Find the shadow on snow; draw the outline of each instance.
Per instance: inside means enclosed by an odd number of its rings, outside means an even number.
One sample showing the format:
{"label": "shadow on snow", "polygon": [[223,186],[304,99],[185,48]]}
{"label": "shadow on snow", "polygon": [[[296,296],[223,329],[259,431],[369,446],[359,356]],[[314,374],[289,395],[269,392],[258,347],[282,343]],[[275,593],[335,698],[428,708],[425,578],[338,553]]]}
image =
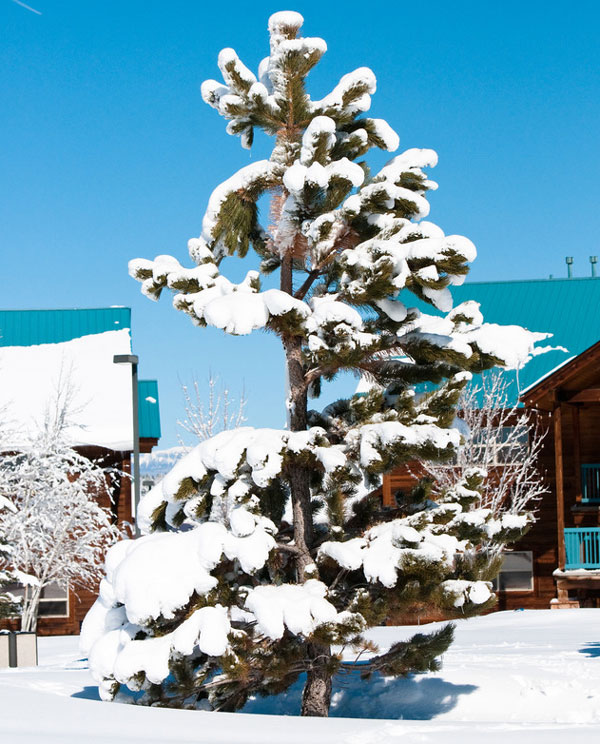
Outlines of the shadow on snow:
{"label": "shadow on snow", "polygon": [[[334,683],[330,715],[337,717],[360,718],[378,718],[420,720],[429,720],[454,708],[461,695],[470,694],[478,688],[474,685],[457,685],[436,677],[423,677],[413,676],[395,679],[374,675],[370,681],[362,681],[358,675],[336,676]],[[241,711],[245,713],[270,714],[298,714],[300,708],[301,696],[304,679],[302,676],[289,690],[282,694],[266,698],[256,697],[248,701]]]}
{"label": "shadow on snow", "polygon": [[100,701],[100,699],[97,686],[85,686],[83,689],[71,695],[72,698]]}
{"label": "shadow on snow", "polygon": [[[454,708],[460,696],[470,694],[478,688],[474,685],[451,683],[437,677],[410,676],[406,678],[386,678],[376,674],[368,681],[361,680],[359,674],[337,675],[334,681],[330,715],[335,717],[387,719],[429,720]],[[302,690],[305,679],[303,674],[286,692],[268,697],[252,697],[240,711],[248,714],[299,715]],[[87,686],[72,695],[73,698],[99,701],[98,687]],[[590,655],[600,656],[600,644],[589,644],[581,653],[591,651]]]}
{"label": "shadow on snow", "polygon": [[588,642],[585,646],[579,649],[579,653],[585,654],[587,656],[591,658],[600,657],[600,642]]}

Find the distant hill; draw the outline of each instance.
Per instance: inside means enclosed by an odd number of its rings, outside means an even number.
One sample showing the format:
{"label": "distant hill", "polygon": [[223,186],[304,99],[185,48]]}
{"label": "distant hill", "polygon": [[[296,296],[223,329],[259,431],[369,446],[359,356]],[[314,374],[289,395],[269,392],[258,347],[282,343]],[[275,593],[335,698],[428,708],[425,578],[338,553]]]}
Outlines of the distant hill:
{"label": "distant hill", "polygon": [[193,448],[185,446],[176,446],[162,450],[156,450],[150,453],[140,455],[141,492],[144,494],[165,476],[180,458],[189,452]]}

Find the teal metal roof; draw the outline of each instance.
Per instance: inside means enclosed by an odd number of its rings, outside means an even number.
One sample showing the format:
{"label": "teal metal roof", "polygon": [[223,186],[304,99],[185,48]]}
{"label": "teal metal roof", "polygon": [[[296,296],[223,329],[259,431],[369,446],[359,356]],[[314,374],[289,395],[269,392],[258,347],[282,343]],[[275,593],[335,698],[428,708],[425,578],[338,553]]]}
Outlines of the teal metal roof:
{"label": "teal metal roof", "polygon": [[[450,287],[455,306],[467,300],[479,301],[485,321],[505,325],[520,325],[532,331],[553,333],[552,337],[539,345],[564,346],[569,352],[553,351],[534,358],[518,373],[518,390],[522,391],[571,357],[579,354],[600,340],[600,278],[574,278],[570,279],[557,279],[466,283],[459,287]],[[440,314],[430,306],[406,295],[402,298],[407,305],[418,307],[421,311],[431,314]],[[513,393],[517,398],[517,383]]]}
{"label": "teal metal roof", "polygon": [[158,389],[157,381],[153,380],[139,380],[138,385],[139,405],[138,409],[139,431],[140,438],[152,438],[159,439],[161,435],[159,408]]}
{"label": "teal metal roof", "polygon": [[124,307],[114,308],[80,309],[38,310],[0,310],[0,346],[27,346],[48,343],[58,343],[68,341],[78,337],[131,327],[131,309]]}

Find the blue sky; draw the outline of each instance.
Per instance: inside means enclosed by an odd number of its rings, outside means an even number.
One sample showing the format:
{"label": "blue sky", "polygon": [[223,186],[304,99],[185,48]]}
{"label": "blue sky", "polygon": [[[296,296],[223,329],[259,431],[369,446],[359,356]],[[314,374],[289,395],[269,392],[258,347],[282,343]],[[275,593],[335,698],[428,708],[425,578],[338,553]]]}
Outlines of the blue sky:
{"label": "blue sky", "polygon": [[[468,235],[479,249],[470,280],[517,279],[565,275],[564,256],[573,255],[576,276],[589,275],[588,255],[600,254],[599,165],[600,54],[598,44],[600,5],[596,2],[466,2],[373,2],[221,3],[145,0],[29,0],[37,14],[10,0],[0,0],[0,138],[3,145],[0,172],[0,307],[9,308],[131,306],[135,350],[141,357],[141,375],[159,379],[165,447],[174,444],[181,400],[178,379],[206,378],[209,368],[223,377],[234,392],[246,385],[249,424],[273,426],[282,425],[283,363],[276,339],[260,333],[237,339],[212,330],[200,330],[171,308],[167,296],[158,305],[143,298],[125,270],[129,258],[170,253],[185,263],[187,238],[198,235],[209,192],[235,170],[268,152],[262,139],[250,155],[226,132],[223,120],[200,100],[199,83],[217,75],[216,58],[221,47],[233,46],[252,69],[267,52],[266,18],[277,9],[296,9],[305,16],[304,34],[325,37],[330,50],[310,78],[314,96],[325,94],[348,70],[367,64],[379,81],[371,113],[387,119],[401,135],[401,147],[433,147],[441,159],[432,176],[441,186],[431,197],[431,218],[448,232]],[[236,278],[250,268],[227,263]],[[349,379],[336,387],[338,393],[354,387]]]}

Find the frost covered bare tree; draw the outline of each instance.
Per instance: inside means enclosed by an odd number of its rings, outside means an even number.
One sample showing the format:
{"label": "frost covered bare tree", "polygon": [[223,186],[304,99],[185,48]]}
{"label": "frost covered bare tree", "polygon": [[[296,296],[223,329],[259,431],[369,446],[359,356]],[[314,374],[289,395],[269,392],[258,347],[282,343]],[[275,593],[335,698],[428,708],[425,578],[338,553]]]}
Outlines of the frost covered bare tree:
{"label": "frost covered bare tree", "polygon": [[244,414],[247,401],[243,390],[237,401],[232,395],[227,385],[220,384],[218,377],[210,371],[207,384],[207,391],[194,375],[190,384],[181,382],[181,386],[184,402],[185,417],[177,422],[181,429],[194,437],[195,443],[210,438],[219,432],[240,427],[247,420]]}
{"label": "frost covered bare tree", "polygon": [[[19,580],[19,575],[11,567],[11,557],[13,549],[0,528],[0,618],[19,615],[21,610],[21,599],[8,590]],[[0,455],[8,450],[11,437],[11,430],[6,406],[0,406]],[[0,514],[5,511],[13,512],[17,509],[10,500],[0,494]],[[0,458],[0,485],[6,473],[2,467]],[[21,581],[25,583],[31,578],[25,575],[21,577]]]}
{"label": "frost covered bare tree", "polygon": [[[464,438],[452,463],[424,461],[421,468],[432,478],[434,494],[440,494],[459,483],[467,471],[478,468],[482,471],[481,499],[475,506],[490,509],[497,518],[507,514],[521,515],[525,512],[535,513],[538,502],[549,490],[539,469],[539,455],[547,432],[535,411],[519,407],[518,402],[511,400],[510,381],[501,371],[490,371],[479,376],[477,384],[468,386],[461,394],[457,409],[458,417],[467,424]],[[499,551],[504,547],[500,542],[493,541],[490,549]]]}
{"label": "frost covered bare tree", "polygon": [[[235,336],[262,329],[279,337],[286,361],[288,427],[280,430],[245,427],[220,433],[196,446],[142,500],[139,515],[142,538],[117,544],[109,553],[101,595],[85,620],[81,638],[103,699],[125,699],[138,690],[137,703],[232,710],[242,707],[250,695],[279,693],[303,675],[302,715],[328,715],[333,674],[351,666],[333,647],[367,648],[362,631],[383,621],[392,612],[422,601],[461,616],[481,612],[493,603],[490,581],[498,563],[481,544],[492,537],[502,542],[519,537],[528,524],[527,515],[497,520],[490,509],[469,510],[480,497],[477,472],[433,501],[417,489],[388,522],[371,495],[386,471],[415,459],[452,459],[461,436],[454,424],[457,400],[472,374],[497,365],[522,366],[546,335],[484,323],[476,302],[452,307],[451,285],[462,283],[476,252],[472,243],[429,222],[426,192],[436,186],[422,171],[438,159],[432,150],[409,149],[372,174],[363,157],[374,147],[396,151],[400,138],[385,121],[366,116],[376,85],[374,72],[364,67],[345,75],[326,97],[313,101],[306,90],[306,77],[327,50],[323,39],[300,36],[303,17],[287,10],[269,18],[270,52],[254,75],[230,48],[221,51],[218,62],[224,82],[204,82],[203,99],[228,121],[227,131],[250,148],[256,127],[275,139],[270,159],[251,162],[215,189],[209,200],[200,237],[188,242],[193,269],[168,256],[131,261],[130,270],[148,297],[157,299],[165,288],[175,291],[174,307],[190,316],[196,327],[213,326]],[[439,668],[438,658],[452,641],[451,625],[429,635],[420,634],[382,654],[375,650],[362,671],[396,676]],[[308,403],[342,370],[365,374],[375,383],[368,394],[338,401],[320,410],[309,410]],[[245,257],[251,246],[261,263],[236,285],[220,272],[224,256]],[[260,225],[257,202],[270,198],[270,228]],[[261,276],[276,272],[280,288],[261,290]],[[409,304],[415,296],[432,307],[432,314],[418,312]],[[416,397],[414,384],[433,382],[433,392]]]}
{"label": "frost covered bare tree", "polygon": [[[17,597],[8,590],[12,584],[17,581],[17,577],[14,572],[10,569],[10,560],[12,552],[12,547],[8,544],[0,531],[0,618],[16,615],[20,613],[20,603]],[[3,510],[13,511],[15,508],[9,500],[0,495],[0,515]]]}
{"label": "frost covered bare tree", "polygon": [[21,585],[21,630],[36,630],[40,599],[44,589],[53,584],[65,589],[90,588],[96,585],[102,574],[103,559],[106,551],[121,535],[111,521],[110,512],[99,504],[98,498],[109,493],[111,472],[76,451],[65,440],[64,431],[73,424],[71,404],[72,391],[66,379],[62,379],[55,400],[49,405],[43,425],[25,446],[20,446],[19,451],[0,454],[0,500],[5,507],[0,512],[0,539],[8,548],[5,563],[10,578]]}
{"label": "frost covered bare tree", "polygon": [[181,383],[184,404],[185,418],[176,420],[179,428],[193,439],[191,446],[187,437],[179,435],[179,445],[165,450],[157,450],[140,455],[140,465],[142,472],[142,494],[144,494],[164,476],[180,458],[190,451],[191,447],[223,431],[240,427],[246,420],[244,413],[246,405],[246,399],[243,389],[239,398],[234,398],[226,385],[220,384],[218,377],[210,372],[207,386],[201,384],[194,375],[190,383]]}

